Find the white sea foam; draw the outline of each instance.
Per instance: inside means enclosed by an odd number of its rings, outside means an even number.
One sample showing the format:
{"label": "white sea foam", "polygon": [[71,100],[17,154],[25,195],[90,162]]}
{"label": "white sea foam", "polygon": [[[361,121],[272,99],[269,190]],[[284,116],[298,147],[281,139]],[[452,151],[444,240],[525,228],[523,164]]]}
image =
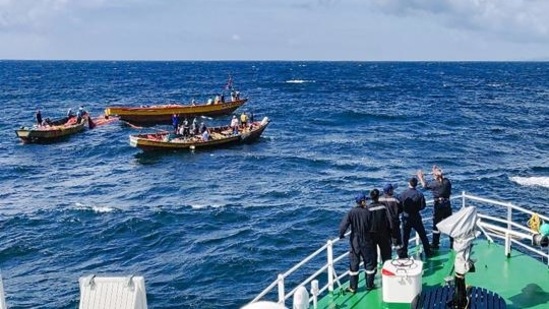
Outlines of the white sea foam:
{"label": "white sea foam", "polygon": [[85,205],[80,203],[76,203],[76,209],[83,210],[90,210],[96,213],[108,213],[117,210],[116,208],[107,206],[103,206]]}
{"label": "white sea foam", "polygon": [[218,204],[192,204],[190,205],[192,209],[197,209],[214,208],[219,208],[224,206],[226,205]]}
{"label": "white sea foam", "polygon": [[107,206],[92,206],[91,208],[94,212],[99,213],[107,213],[112,212],[116,210],[116,208]]}
{"label": "white sea foam", "polygon": [[286,83],[293,83],[297,84],[308,83],[312,83],[316,82],[313,80],[313,81],[298,79],[293,79],[291,80],[286,80]]}
{"label": "white sea foam", "polygon": [[509,179],[521,185],[528,186],[540,186],[544,187],[549,188],[549,177],[542,177],[544,176],[536,177],[522,177],[517,176],[513,177],[509,177],[511,178]]}

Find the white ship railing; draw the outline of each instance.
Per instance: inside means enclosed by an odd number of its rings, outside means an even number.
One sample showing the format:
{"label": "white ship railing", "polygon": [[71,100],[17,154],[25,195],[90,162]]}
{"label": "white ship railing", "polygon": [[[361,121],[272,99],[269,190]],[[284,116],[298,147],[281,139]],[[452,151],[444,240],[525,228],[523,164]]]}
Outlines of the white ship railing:
{"label": "white ship railing", "polygon": [[[274,288],[278,287],[278,304],[285,305],[286,300],[292,297],[299,287],[311,285],[312,299],[313,307],[316,309],[317,297],[327,291],[333,293],[336,282],[341,287],[340,280],[349,275],[349,269],[338,276],[334,266],[348,256],[348,251],[334,258],[333,253],[334,244],[343,243],[348,246],[348,241],[341,242],[339,238],[327,240],[326,244],[304,259],[284,273],[278,275],[276,280],[274,281],[251,301],[250,304],[259,301],[272,292]],[[512,245],[516,245],[524,250],[535,254],[544,259],[549,267],[549,246],[545,252],[540,247],[536,247],[531,244],[533,232],[526,226],[513,221],[513,216],[517,214],[523,216],[522,220],[527,220],[526,215],[538,215],[544,222],[549,222],[549,217],[545,216],[512,204],[479,197],[462,192],[461,195],[452,197],[451,200],[460,199],[462,207],[469,206],[477,206],[480,220],[477,225],[489,242],[494,242],[494,238],[503,240],[505,245],[505,256],[510,257]],[[316,271],[288,292],[286,292],[285,280],[312,260],[325,254],[327,262]],[[484,214],[482,207],[478,207],[478,203],[506,208],[506,218],[502,218]],[[327,273],[326,284],[319,288],[317,280],[323,273]],[[416,234],[409,242],[419,246],[419,238]],[[426,204],[432,204],[434,200],[430,200]],[[346,236],[350,235],[349,231]]]}

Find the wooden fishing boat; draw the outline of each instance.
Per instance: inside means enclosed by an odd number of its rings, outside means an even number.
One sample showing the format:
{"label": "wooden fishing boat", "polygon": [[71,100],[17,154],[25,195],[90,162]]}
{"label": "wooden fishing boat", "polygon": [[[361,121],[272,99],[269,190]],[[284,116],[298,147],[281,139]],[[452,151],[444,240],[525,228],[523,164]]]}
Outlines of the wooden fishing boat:
{"label": "wooden fishing boat", "polygon": [[121,120],[137,124],[171,124],[172,115],[176,114],[183,118],[186,117],[190,118],[198,116],[217,116],[230,114],[247,102],[246,98],[226,102],[212,103],[203,103],[191,105],[171,104],[136,107],[120,106],[110,106],[105,109],[105,116],[118,116]]}
{"label": "wooden fishing boat", "polygon": [[16,130],[16,135],[25,143],[45,143],[57,141],[84,130],[88,124],[88,117],[85,115],[79,123],[76,122],[76,117],[67,118],[67,117],[52,121],[48,125],[44,125],[29,127],[22,127]]}
{"label": "wooden fishing boat", "polygon": [[238,133],[234,134],[232,128],[228,126],[212,127],[208,129],[210,138],[204,141],[200,135],[194,135],[186,137],[168,132],[153,133],[145,134],[130,135],[130,145],[141,149],[145,151],[156,150],[173,150],[188,149],[193,150],[199,148],[213,148],[244,143],[250,143],[258,139],[271,121],[266,117],[260,122],[254,122],[245,128],[239,128]]}

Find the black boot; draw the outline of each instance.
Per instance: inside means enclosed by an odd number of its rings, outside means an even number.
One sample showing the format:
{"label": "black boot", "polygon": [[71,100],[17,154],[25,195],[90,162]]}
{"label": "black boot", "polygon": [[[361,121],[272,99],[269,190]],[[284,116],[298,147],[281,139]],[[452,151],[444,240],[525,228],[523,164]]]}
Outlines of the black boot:
{"label": "black boot", "polygon": [[373,274],[367,274],[366,277],[366,290],[371,290],[375,288],[374,282],[375,278],[375,273]]}
{"label": "black boot", "polygon": [[350,283],[348,288],[346,291],[353,293],[356,293],[358,284],[358,275],[351,275],[350,278],[349,283]]}

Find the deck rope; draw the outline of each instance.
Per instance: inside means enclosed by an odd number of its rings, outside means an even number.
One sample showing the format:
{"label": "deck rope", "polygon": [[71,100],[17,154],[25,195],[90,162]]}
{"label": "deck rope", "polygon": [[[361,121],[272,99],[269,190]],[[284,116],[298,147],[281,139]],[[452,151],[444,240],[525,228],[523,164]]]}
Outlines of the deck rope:
{"label": "deck rope", "polygon": [[541,224],[541,220],[538,214],[534,213],[528,221],[527,224],[529,228],[533,231],[537,233],[539,233],[540,228]]}

